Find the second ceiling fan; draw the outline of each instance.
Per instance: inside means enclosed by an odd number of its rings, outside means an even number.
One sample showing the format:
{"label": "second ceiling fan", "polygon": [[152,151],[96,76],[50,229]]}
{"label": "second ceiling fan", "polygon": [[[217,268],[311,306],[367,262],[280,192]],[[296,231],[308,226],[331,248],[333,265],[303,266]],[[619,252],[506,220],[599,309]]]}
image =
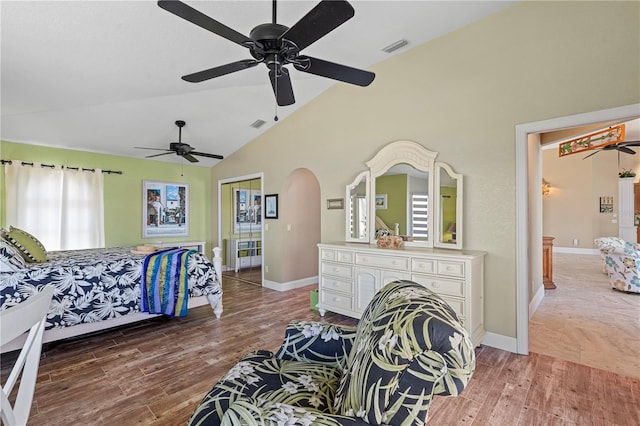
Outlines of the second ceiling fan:
{"label": "second ceiling fan", "polygon": [[293,64],[294,68],[300,71],[360,86],[367,86],[376,78],[374,73],[304,55],[300,55],[300,51],[315,42],[354,16],[354,8],[346,1],[323,0],[290,28],[276,23],[276,13],[277,1],[273,0],[272,22],[259,25],[252,29],[248,37],[230,28],[182,2],[173,0],[159,0],[158,5],[171,13],[220,36],[249,49],[252,59],[241,60],[183,76],[182,79],[189,82],[200,82],[256,66],[263,62],[269,70],[269,76],[278,105],[283,106],[294,104],[295,100],[289,72],[283,65]]}

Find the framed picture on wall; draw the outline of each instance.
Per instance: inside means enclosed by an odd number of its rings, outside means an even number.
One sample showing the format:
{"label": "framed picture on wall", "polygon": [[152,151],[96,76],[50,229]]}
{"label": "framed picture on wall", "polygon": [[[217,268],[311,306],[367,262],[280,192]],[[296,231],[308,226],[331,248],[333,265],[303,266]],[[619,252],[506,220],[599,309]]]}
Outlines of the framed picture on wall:
{"label": "framed picture on wall", "polygon": [[378,209],[387,209],[387,194],[376,194],[375,199],[375,208]]}
{"label": "framed picture on wall", "polygon": [[278,219],[278,194],[270,194],[265,196],[265,218],[270,219]]}
{"label": "framed picture on wall", "polygon": [[189,185],[184,183],[161,182],[144,180],[142,197],[143,201],[142,230],[143,238],[162,237],[166,236],[169,237],[188,236],[189,232]]}
{"label": "framed picture on wall", "polygon": [[234,221],[234,232],[237,233],[245,232],[258,229],[261,225],[262,213],[262,197],[260,191],[240,188],[235,188],[233,193]]}

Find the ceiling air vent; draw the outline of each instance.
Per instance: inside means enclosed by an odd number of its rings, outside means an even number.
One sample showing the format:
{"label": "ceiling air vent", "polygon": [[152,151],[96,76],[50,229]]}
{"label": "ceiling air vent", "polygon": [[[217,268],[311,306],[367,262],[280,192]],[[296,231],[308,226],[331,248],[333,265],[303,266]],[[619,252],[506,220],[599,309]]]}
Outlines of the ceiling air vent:
{"label": "ceiling air vent", "polygon": [[406,39],[401,39],[383,48],[382,51],[387,52],[385,53],[390,53],[405,46],[409,43]]}
{"label": "ceiling air vent", "polygon": [[257,129],[261,127],[265,124],[266,124],[266,121],[259,119],[258,119],[249,126],[256,129]]}

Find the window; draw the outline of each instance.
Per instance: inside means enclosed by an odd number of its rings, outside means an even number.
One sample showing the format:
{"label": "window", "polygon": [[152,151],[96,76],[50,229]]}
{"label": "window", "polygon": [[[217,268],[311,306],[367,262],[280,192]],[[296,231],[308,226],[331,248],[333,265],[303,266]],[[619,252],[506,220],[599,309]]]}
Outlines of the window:
{"label": "window", "polygon": [[411,222],[412,236],[415,238],[428,238],[428,195],[425,193],[412,193],[411,198]]}
{"label": "window", "polygon": [[104,247],[103,179],[102,170],[89,171],[75,170],[58,166],[44,166],[38,163],[24,163],[19,160],[5,164],[6,194],[7,205],[6,212],[7,225],[11,225],[29,232],[41,241],[47,250],[66,250]]}

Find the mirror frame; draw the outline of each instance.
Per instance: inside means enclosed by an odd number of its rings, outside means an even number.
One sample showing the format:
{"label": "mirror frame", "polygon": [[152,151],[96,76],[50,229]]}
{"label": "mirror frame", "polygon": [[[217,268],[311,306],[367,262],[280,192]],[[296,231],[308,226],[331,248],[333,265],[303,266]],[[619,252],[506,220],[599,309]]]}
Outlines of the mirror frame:
{"label": "mirror frame", "polygon": [[[376,190],[376,177],[380,176],[396,164],[409,164],[419,171],[428,172],[433,175],[435,168],[435,159],[439,153],[427,149],[423,146],[415,142],[406,140],[402,140],[393,142],[385,146],[370,160],[365,163],[369,168],[370,176],[369,207],[370,205],[369,219],[369,241],[372,245],[376,243],[375,229],[375,219],[376,215],[375,200],[370,197],[375,198]],[[425,247],[433,247],[434,241],[434,202],[428,204],[428,227],[430,231],[427,239],[419,241],[406,241],[404,246]],[[428,194],[435,194],[434,176],[429,176],[428,183]]]}
{"label": "mirror frame", "polygon": [[[434,200],[437,200],[438,210],[438,214],[434,216],[435,234],[435,247],[447,248],[463,249],[463,238],[464,234],[463,229],[463,175],[455,172],[448,164],[441,162],[436,162],[435,167],[435,187]],[[451,178],[456,180],[456,243],[443,242],[442,223],[442,216],[439,212],[441,196],[440,186],[441,174],[443,169]]]}
{"label": "mirror frame", "polygon": [[[369,242],[371,230],[370,226],[372,222],[369,220],[370,210],[369,206],[370,204],[370,171],[364,171],[357,175],[354,179],[352,183],[346,186],[345,201],[346,201],[345,218],[345,229],[346,241],[353,242],[358,242],[365,243]],[[351,224],[351,211],[352,207],[351,202],[351,190],[359,185],[364,180],[365,184],[365,197],[367,204],[367,225],[366,236],[363,238],[354,238],[349,231]]]}

